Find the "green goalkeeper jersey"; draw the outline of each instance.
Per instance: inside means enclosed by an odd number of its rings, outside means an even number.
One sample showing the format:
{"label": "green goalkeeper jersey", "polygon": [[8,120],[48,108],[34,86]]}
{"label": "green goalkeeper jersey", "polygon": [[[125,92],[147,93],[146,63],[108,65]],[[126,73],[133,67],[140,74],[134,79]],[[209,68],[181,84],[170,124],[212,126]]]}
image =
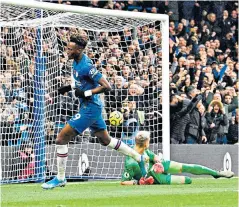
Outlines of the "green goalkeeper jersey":
{"label": "green goalkeeper jersey", "polygon": [[[154,180],[154,184],[170,184],[171,182],[171,175],[167,173],[170,165],[170,161],[168,160],[161,160],[161,164],[163,165],[164,169],[164,173],[156,173],[154,172],[152,167],[155,163],[154,161],[154,157],[156,156],[153,152],[149,150],[145,150],[144,154],[147,154],[149,157],[149,161],[145,166],[147,174],[146,177],[153,176]],[[142,175],[138,162],[136,161],[132,158],[128,156],[127,156],[125,160],[125,166],[124,171],[122,175],[121,181],[123,182],[125,181],[136,180],[140,180],[142,176]]]}
{"label": "green goalkeeper jersey", "polygon": [[[132,158],[128,156],[127,156],[125,160],[125,165],[124,170],[121,181],[129,181],[134,179],[137,180],[141,180],[139,179],[143,176],[142,175],[138,162],[136,161]],[[149,150],[145,150],[144,154],[148,155],[149,157],[149,162],[145,164],[146,172],[154,165],[154,158],[155,154],[151,151]]]}

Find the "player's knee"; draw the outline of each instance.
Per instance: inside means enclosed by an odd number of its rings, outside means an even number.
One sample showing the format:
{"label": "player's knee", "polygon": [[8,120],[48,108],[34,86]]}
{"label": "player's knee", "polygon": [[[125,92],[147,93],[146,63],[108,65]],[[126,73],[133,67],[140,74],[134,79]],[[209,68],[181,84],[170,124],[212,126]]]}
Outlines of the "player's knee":
{"label": "player's knee", "polygon": [[56,138],[58,139],[55,140],[56,145],[62,145],[62,143],[61,139]]}
{"label": "player's knee", "polygon": [[112,139],[108,136],[103,136],[105,137],[98,136],[96,135],[98,139],[100,144],[103,146],[108,146],[110,142],[110,139]]}
{"label": "player's knee", "polygon": [[99,142],[102,146],[108,146],[110,142],[108,140],[100,138],[98,138]]}
{"label": "player's knee", "polygon": [[63,145],[67,144],[64,140],[63,138],[58,136],[55,142],[57,146],[58,145]]}
{"label": "player's knee", "polygon": [[192,183],[192,179],[191,178],[186,176],[185,179],[185,184],[191,184]]}

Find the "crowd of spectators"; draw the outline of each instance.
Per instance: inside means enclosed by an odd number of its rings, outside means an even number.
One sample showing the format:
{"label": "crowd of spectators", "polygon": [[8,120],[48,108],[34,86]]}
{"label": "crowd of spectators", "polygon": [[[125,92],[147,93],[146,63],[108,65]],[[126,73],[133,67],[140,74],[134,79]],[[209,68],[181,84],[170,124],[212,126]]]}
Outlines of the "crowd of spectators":
{"label": "crowd of spectators", "polygon": [[[238,143],[238,121],[239,117],[238,104],[239,87],[238,76],[239,65],[238,60],[238,7],[237,2],[173,1],[100,1],[96,0],[88,1],[60,1],[52,1],[52,3],[68,4],[100,8],[168,14],[170,18],[169,28],[170,38],[170,69],[169,73],[170,83],[170,133],[171,143],[204,143],[233,144]],[[62,85],[71,83],[71,63],[68,59],[66,52],[66,46],[71,35],[77,34],[88,35],[89,43],[85,53],[90,57],[97,68],[111,83],[113,90],[106,94],[102,94],[101,98],[105,105],[104,114],[111,135],[121,138],[127,142],[133,138],[138,129],[150,130],[152,134],[152,143],[161,142],[162,104],[162,55],[160,26],[158,22],[152,24],[142,26],[135,29],[126,27],[121,32],[100,32],[86,31],[76,28],[57,28],[53,31],[49,28],[44,30],[43,53],[46,59],[45,84],[45,109],[46,114],[45,133],[48,143],[52,143],[55,139],[57,133],[71,116],[79,110],[79,103],[70,92],[61,97],[56,91]],[[3,144],[8,145],[15,145],[27,140],[33,142],[34,137],[35,101],[33,86],[37,80],[35,76],[36,68],[34,56],[36,52],[36,29],[28,28],[9,28],[3,27],[1,31],[0,38],[1,43],[0,52],[1,65],[0,74],[0,119]],[[115,110],[121,111],[124,116],[124,123],[118,127],[111,127],[108,121],[109,113]],[[51,35],[54,31],[57,35],[58,48],[56,52]],[[75,140],[80,141],[90,133],[86,130],[83,137],[79,136]],[[90,138],[91,143],[96,139]],[[133,33],[137,34],[135,39]]]}

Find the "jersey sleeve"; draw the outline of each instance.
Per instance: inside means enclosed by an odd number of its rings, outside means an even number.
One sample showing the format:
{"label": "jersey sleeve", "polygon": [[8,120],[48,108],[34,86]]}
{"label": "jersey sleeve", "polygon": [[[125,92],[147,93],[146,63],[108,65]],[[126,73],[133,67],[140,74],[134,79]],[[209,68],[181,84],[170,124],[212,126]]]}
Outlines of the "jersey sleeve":
{"label": "jersey sleeve", "polygon": [[149,157],[149,161],[154,162],[154,159],[155,155],[152,151],[148,150],[146,150],[146,152]]}
{"label": "jersey sleeve", "polygon": [[97,82],[101,79],[102,75],[93,65],[92,67],[90,67],[89,71],[88,69],[88,74],[87,74],[91,80],[95,81],[96,82]]}

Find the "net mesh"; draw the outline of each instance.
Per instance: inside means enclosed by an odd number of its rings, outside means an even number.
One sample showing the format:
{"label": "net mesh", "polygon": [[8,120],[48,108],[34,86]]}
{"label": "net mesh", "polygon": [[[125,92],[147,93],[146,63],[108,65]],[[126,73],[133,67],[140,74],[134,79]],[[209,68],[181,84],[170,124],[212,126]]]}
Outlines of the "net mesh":
{"label": "net mesh", "polygon": [[[151,134],[151,148],[156,153],[161,149],[162,133],[162,123],[160,99],[161,87],[161,60],[162,56],[160,22],[154,22],[147,20],[130,19],[92,15],[47,11],[41,11],[31,8],[8,6],[2,4],[0,18],[1,41],[0,54],[1,61],[0,76],[0,108],[2,152],[2,180],[9,180],[14,179],[18,182],[27,179],[37,179],[42,173],[48,177],[56,172],[56,158],[54,141],[59,132],[70,118],[79,111],[79,102],[70,92],[64,95],[59,95],[55,92],[60,86],[72,83],[72,61],[68,60],[66,52],[66,46],[72,34],[88,35],[89,42],[85,52],[92,60],[96,67],[111,83],[113,90],[100,96],[105,106],[103,112],[110,135],[119,139],[130,145],[134,144],[134,137],[138,130],[149,130]],[[66,175],[70,177],[89,176],[95,178],[120,178],[123,167],[123,156],[99,144],[97,139],[90,134],[88,129],[83,134],[76,137],[69,143],[69,155]],[[110,112],[115,110],[120,111],[125,115],[123,125],[116,127],[111,126],[108,120]]]}
{"label": "net mesh", "polygon": [[40,25],[45,27],[49,26],[52,27],[71,27],[94,31],[113,31],[111,30],[119,31],[124,29],[124,27],[136,27],[142,25],[146,25],[152,23],[152,21],[145,19],[135,19],[131,18],[109,17],[104,17],[104,23],[102,23],[102,19],[99,15],[85,14],[79,14],[58,12],[49,10],[43,10],[41,15],[44,19],[44,22],[39,16],[41,11],[37,9],[31,8],[18,7],[3,5],[1,5],[1,14],[0,19],[1,23],[5,26],[12,26],[13,24],[17,26],[28,27],[36,27]]}

